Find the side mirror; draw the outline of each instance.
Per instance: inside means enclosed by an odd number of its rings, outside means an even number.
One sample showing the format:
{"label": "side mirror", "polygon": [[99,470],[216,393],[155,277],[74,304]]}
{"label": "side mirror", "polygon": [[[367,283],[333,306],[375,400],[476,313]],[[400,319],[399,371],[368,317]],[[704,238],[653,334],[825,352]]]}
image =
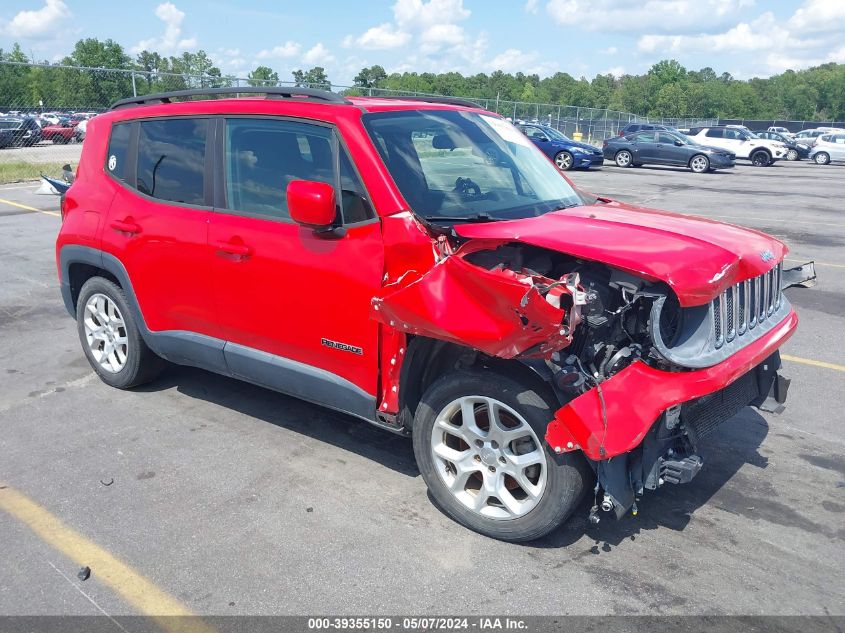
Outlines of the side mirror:
{"label": "side mirror", "polygon": [[677,138],[674,142],[674,145],[679,147],[684,145],[684,144],[681,140],[677,140]]}
{"label": "side mirror", "polygon": [[543,135],[536,135],[532,138],[534,138],[542,142],[548,142],[549,140],[549,138]]}
{"label": "side mirror", "polygon": [[286,191],[288,208],[292,219],[299,224],[319,231],[330,228],[336,218],[336,206],[335,191],[333,186],[322,182],[299,180],[294,180],[289,183]]}

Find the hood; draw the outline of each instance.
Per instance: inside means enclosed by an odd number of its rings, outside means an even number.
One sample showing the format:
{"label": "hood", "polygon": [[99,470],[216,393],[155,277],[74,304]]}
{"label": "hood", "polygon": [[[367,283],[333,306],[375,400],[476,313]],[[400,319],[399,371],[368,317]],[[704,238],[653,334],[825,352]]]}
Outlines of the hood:
{"label": "hood", "polygon": [[463,238],[522,242],[613,266],[651,281],[663,281],[673,289],[683,306],[701,305],[712,299],[728,287],[746,279],[763,274],[782,260],[788,250],[782,242],[763,233],[712,220],[621,204],[615,201],[605,204],[577,207],[530,218],[477,224],[455,225],[454,230]]}
{"label": "hood", "polygon": [[568,148],[578,148],[590,153],[598,151],[601,151],[600,148],[584,143],[574,141],[566,142],[560,141],[556,141],[555,144],[561,147]]}

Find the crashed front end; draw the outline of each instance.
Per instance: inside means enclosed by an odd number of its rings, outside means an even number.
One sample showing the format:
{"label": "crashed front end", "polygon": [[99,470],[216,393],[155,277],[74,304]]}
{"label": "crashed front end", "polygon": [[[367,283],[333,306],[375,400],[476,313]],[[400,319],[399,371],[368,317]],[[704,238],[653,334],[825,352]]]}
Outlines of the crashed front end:
{"label": "crashed front end", "polygon": [[745,279],[735,277],[707,302],[688,306],[665,281],[517,240],[469,239],[452,249],[448,240],[440,239],[435,265],[423,272],[413,270],[390,282],[373,302],[373,317],[398,332],[425,336],[472,348],[482,355],[521,361],[551,385],[561,405],[547,427],[546,440],[554,452],[582,451],[597,475],[597,498],[602,508],[620,517],[635,507],[637,497],[666,483],[687,483],[702,467],[700,440],[749,404],[770,411],[781,410],[790,382],[778,374],[780,363],[778,349],[797,328],[797,317],[781,288],[794,281],[776,258],[764,273]]}

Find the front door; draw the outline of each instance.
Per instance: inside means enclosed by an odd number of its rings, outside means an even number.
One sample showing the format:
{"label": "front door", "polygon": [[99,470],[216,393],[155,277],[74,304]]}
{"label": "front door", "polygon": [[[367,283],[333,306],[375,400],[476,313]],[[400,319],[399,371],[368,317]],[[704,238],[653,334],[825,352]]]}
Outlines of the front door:
{"label": "front door", "polygon": [[686,146],[679,146],[675,144],[677,139],[674,135],[667,132],[657,132],[657,137],[658,157],[661,162],[668,165],[686,165],[688,161]]}
{"label": "front door", "polygon": [[[302,121],[253,118],[232,118],[219,122],[218,201],[209,227],[209,243],[214,253],[212,269],[221,338],[227,341],[225,353],[232,374],[347,412],[372,415],[378,375],[378,326],[369,316],[371,298],[380,290],[383,270],[383,247],[380,226],[371,209],[364,188],[335,131],[330,127]],[[326,182],[335,185],[341,230],[323,235],[292,222],[286,199],[287,184],[294,179]]]}
{"label": "front door", "polygon": [[659,163],[658,145],[655,141],[655,131],[644,131],[636,134],[634,138],[634,145],[633,150],[635,162],[652,163]]}

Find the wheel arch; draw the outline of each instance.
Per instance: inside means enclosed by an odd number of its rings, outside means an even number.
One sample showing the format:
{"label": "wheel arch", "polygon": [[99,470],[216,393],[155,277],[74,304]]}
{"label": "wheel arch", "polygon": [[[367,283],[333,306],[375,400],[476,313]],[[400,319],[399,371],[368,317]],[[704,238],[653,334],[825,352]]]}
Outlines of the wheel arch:
{"label": "wheel arch", "polygon": [[489,356],[472,348],[424,336],[409,337],[407,349],[400,373],[399,406],[398,420],[402,427],[411,430],[418,405],[427,389],[439,378],[447,372],[458,369],[485,369],[502,375],[534,388],[548,397],[553,402],[564,403],[551,385],[551,374],[545,363],[528,360],[505,359]]}

